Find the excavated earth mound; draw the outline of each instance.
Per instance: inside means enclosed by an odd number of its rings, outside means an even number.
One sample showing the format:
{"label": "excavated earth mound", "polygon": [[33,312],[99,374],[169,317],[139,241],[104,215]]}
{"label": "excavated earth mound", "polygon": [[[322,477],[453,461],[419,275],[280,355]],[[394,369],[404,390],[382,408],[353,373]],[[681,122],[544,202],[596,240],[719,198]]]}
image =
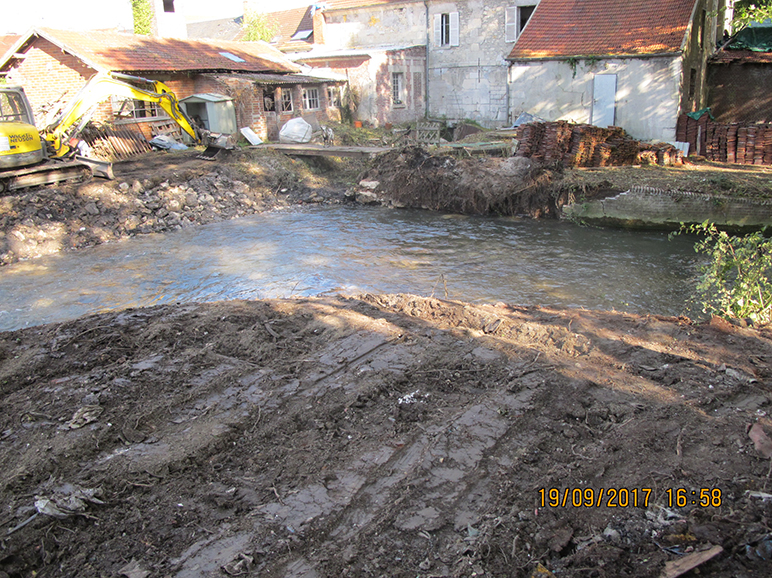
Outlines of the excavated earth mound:
{"label": "excavated earth mound", "polygon": [[676,576],[694,566],[706,576],[761,576],[770,573],[771,455],[772,331],[736,327],[720,320],[697,326],[685,319],[532,307],[480,306],[405,295],[196,304],[125,311],[0,334],[0,576],[210,577],[473,576]]}

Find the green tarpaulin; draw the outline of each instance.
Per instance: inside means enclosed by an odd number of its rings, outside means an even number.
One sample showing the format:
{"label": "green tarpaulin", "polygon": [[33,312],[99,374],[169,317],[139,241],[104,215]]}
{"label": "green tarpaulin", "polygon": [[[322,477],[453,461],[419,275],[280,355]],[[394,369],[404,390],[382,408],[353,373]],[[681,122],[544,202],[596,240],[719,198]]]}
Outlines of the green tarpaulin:
{"label": "green tarpaulin", "polygon": [[772,27],[768,26],[759,26],[755,27],[749,27],[739,32],[728,48],[731,49],[743,49],[758,52],[772,52]]}

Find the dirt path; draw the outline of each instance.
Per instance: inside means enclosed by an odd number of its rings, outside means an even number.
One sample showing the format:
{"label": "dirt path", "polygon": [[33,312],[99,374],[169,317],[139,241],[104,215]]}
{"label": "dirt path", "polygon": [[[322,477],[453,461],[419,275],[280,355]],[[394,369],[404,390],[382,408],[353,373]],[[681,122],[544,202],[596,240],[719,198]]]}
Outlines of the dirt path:
{"label": "dirt path", "polygon": [[403,295],[222,303],[131,310],[0,335],[0,576],[338,577],[343,576],[531,576],[541,565],[559,577],[660,576],[674,560],[686,565],[715,554],[698,567],[702,576],[761,576],[770,573],[771,455],[758,431],[772,432],[769,413],[772,384],[772,331],[739,328],[720,321],[698,327],[682,319],[575,310],[471,305]]}

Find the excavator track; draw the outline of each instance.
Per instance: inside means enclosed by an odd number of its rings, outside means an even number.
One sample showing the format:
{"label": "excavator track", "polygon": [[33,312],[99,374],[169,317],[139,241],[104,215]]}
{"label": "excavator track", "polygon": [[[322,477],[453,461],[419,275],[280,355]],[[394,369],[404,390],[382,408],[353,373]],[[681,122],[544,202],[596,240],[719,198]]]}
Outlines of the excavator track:
{"label": "excavator track", "polygon": [[48,184],[54,184],[71,181],[84,181],[90,179],[94,174],[94,169],[83,162],[77,160],[68,162],[49,161],[35,166],[0,172],[0,194],[6,194],[15,190]]}

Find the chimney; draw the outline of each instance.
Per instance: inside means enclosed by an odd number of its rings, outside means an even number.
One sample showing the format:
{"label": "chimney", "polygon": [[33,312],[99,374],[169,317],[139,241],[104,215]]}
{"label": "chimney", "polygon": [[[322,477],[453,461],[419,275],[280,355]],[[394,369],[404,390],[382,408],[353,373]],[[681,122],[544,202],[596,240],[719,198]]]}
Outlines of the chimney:
{"label": "chimney", "polygon": [[319,5],[314,5],[312,8],[313,34],[314,43],[319,45],[324,44],[324,32],[325,22],[323,8],[317,7]]}

